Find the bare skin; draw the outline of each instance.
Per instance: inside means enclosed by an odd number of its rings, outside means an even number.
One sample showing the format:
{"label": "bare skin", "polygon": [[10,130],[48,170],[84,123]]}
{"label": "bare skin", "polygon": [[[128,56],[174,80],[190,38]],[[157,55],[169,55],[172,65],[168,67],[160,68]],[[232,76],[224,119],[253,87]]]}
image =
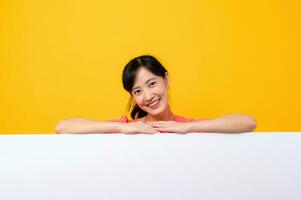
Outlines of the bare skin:
{"label": "bare skin", "polygon": [[203,120],[196,120],[192,122],[188,122],[162,121],[145,121],[146,118],[142,118],[134,122],[126,123],[99,121],[81,118],[76,118],[63,120],[59,122],[56,128],[56,133],[73,134],[82,134],[105,133],[114,133],[135,134],[139,133],[146,134],[153,134],[162,132],[179,133],[181,134],[193,132],[202,132],[225,133],[238,133],[249,132],[253,131],[256,127],[256,121],[252,116],[246,115],[235,114],[231,114],[216,118]]}
{"label": "bare skin", "polygon": [[146,116],[129,123],[124,123],[105,121],[99,121],[80,118],[67,119],[59,122],[56,129],[57,133],[72,133],[76,134],[97,133],[113,133],[135,134],[137,133],[152,134],[163,132],[178,133],[182,134],[186,133],[195,132],[234,133],[240,133],[253,131],[256,127],[256,121],[252,116],[240,114],[231,114],[211,119],[201,119],[190,122],[176,122],[175,119],[177,117],[171,110],[168,100],[169,96],[168,93],[169,79],[166,73],[166,77],[157,76],[142,67],[138,70],[133,88],[131,94],[137,105],[143,110],[148,113]]}

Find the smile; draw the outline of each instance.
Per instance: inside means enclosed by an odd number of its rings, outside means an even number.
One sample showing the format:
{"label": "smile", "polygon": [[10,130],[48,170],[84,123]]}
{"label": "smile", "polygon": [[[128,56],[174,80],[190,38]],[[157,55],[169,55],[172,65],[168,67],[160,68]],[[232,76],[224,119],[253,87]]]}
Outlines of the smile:
{"label": "smile", "polygon": [[149,107],[153,109],[158,107],[159,105],[160,99],[157,100],[147,105]]}

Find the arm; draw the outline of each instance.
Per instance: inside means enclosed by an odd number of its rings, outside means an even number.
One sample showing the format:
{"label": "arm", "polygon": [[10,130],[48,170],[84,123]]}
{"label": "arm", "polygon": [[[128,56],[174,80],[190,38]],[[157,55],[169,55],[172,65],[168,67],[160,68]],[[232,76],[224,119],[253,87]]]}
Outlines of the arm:
{"label": "arm", "polygon": [[232,114],[228,114],[230,115],[225,115],[221,117],[212,119],[202,120],[197,120],[190,123],[189,122],[188,132],[206,132],[225,133],[234,133],[249,132],[253,131],[256,127],[257,124],[255,119],[252,116],[248,115]]}
{"label": "arm", "polygon": [[70,134],[80,134],[103,133],[115,133],[134,134],[139,133],[152,134],[160,132],[156,130],[151,127],[151,126],[146,124],[142,122],[124,123],[108,121],[97,121],[88,119],[80,118],[71,118],[73,119],[68,119],[60,121],[57,125],[56,127],[56,131],[57,133]]}
{"label": "arm", "polygon": [[56,127],[56,133],[67,134],[79,134],[98,133],[107,133],[109,132],[120,133],[120,123],[116,122],[98,121],[88,119],[80,118],[72,118],[70,119],[66,119],[59,122],[58,123]]}

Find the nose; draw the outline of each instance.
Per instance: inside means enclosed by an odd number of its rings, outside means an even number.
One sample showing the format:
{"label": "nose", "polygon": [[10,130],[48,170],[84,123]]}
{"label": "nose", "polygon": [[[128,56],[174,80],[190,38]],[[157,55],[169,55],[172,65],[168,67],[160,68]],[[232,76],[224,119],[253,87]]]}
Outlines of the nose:
{"label": "nose", "polygon": [[145,93],[144,98],[145,96],[145,101],[147,102],[151,102],[152,101],[154,97],[153,96],[150,92],[151,91],[145,90],[144,95]]}

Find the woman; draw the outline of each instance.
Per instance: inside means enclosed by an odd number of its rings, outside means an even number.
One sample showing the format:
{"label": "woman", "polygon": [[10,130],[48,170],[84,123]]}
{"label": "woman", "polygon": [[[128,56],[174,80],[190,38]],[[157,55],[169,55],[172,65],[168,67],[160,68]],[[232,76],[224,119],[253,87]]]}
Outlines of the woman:
{"label": "woman", "polygon": [[253,116],[237,114],[233,114],[211,119],[190,119],[175,115],[171,110],[168,99],[168,89],[169,83],[168,72],[163,66],[155,57],[148,55],[143,55],[133,59],[124,67],[122,80],[124,89],[131,95],[131,100],[129,106],[132,120],[128,120],[126,116],[122,116],[119,120],[99,121],[81,118],[75,118],[63,120],[58,123],[56,129],[57,133],[76,133],[80,134],[93,133],[121,133],[130,134],[141,133],[150,134],[167,132],[172,133],[206,132],[223,133],[240,133],[253,131],[256,127],[256,122]]}

